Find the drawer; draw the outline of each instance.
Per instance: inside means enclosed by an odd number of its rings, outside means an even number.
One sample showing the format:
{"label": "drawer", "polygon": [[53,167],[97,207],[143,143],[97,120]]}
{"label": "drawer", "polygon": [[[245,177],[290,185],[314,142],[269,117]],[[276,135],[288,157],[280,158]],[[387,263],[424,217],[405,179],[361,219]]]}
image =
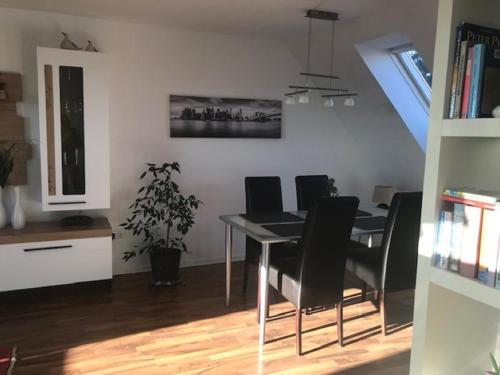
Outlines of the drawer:
{"label": "drawer", "polygon": [[112,279],[112,248],[110,236],[101,238],[93,238],[57,241],[34,242],[0,246],[0,291],[15,290],[97,280]]}

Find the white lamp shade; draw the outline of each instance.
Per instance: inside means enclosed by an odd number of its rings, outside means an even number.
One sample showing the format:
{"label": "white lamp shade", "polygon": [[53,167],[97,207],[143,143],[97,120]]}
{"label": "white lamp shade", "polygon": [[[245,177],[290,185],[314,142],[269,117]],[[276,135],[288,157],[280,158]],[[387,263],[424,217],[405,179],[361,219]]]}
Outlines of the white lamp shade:
{"label": "white lamp shade", "polygon": [[334,101],[332,97],[328,98],[324,101],[324,106],[327,107],[334,107]]}
{"label": "white lamp shade", "polygon": [[294,105],[295,103],[295,98],[292,96],[287,96],[285,102],[285,104],[290,105]]}
{"label": "white lamp shade", "polygon": [[373,202],[378,203],[382,203],[388,205],[390,205],[393,196],[396,191],[395,190],[392,186],[388,186],[378,185],[374,188],[372,199]]}
{"label": "white lamp shade", "polygon": [[349,97],[345,99],[344,104],[345,106],[352,107],[355,105],[354,99],[353,97]]}
{"label": "white lamp shade", "polygon": [[309,102],[309,98],[307,94],[308,93],[304,93],[299,97],[298,102],[301,104],[308,104]]}

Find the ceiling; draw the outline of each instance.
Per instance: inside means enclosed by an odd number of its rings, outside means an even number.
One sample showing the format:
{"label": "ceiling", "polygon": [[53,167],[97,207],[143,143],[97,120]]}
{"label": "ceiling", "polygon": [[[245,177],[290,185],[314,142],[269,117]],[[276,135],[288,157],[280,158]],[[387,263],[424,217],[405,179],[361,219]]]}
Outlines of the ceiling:
{"label": "ceiling", "polygon": [[353,19],[392,0],[0,0],[0,7],[50,11],[66,14],[85,16],[114,20],[173,27],[208,32],[212,32],[284,39],[297,35],[304,34],[306,25],[303,16],[306,9],[313,8],[338,12],[341,19]]}

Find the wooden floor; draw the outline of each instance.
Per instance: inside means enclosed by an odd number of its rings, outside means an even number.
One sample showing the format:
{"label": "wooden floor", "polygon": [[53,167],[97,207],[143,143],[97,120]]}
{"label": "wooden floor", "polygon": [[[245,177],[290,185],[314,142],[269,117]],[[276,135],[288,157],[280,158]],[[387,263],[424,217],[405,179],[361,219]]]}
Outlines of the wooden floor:
{"label": "wooden floor", "polygon": [[255,304],[256,296],[255,288],[250,288],[246,296],[240,292],[242,264],[234,264],[233,303],[230,309],[224,306],[224,265],[205,266],[181,270],[185,285],[172,289],[148,289],[149,274],[140,274],[115,277],[112,291],[68,288],[55,288],[40,293],[0,296],[0,345],[17,345],[19,359],[14,374],[285,374],[332,374],[387,375],[408,373],[411,335],[412,295],[408,292],[389,297],[388,316],[392,333],[384,338],[381,334],[378,314],[372,302],[360,302],[358,285],[350,279],[346,295],[351,299],[344,311],[346,346],[339,349],[336,340],[335,310],[327,310],[303,317],[303,349],[307,353],[299,358],[295,353],[293,307],[286,302],[275,302],[271,308],[272,321],[267,325],[267,344],[261,349],[258,345],[258,329]]}

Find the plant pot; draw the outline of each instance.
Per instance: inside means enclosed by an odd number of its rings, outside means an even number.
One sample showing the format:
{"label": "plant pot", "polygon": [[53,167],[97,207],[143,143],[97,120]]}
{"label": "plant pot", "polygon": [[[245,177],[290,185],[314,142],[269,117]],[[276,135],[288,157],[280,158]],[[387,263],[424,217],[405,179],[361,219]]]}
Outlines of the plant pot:
{"label": "plant pot", "polygon": [[176,285],[179,281],[179,269],[181,254],[181,250],[162,247],[158,247],[151,250],[149,254],[154,285]]}

